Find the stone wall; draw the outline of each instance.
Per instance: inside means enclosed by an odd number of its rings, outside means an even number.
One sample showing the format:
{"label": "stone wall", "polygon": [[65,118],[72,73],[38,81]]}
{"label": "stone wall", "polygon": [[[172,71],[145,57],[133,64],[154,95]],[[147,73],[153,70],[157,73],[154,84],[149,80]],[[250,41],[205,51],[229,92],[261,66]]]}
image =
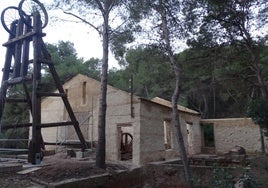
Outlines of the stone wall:
{"label": "stone wall", "polygon": [[230,119],[205,119],[201,120],[201,123],[211,123],[214,125],[214,129],[215,149],[216,153],[222,153],[227,152],[236,146],[240,146],[244,148],[245,148],[247,153],[252,153],[259,152],[261,151],[260,132],[259,126],[254,123],[251,118],[232,118]]}
{"label": "stone wall", "polygon": [[[121,160],[121,154],[120,150],[121,142],[121,131],[128,131],[132,133],[133,137],[133,145],[132,160],[134,165],[141,165],[153,161],[169,159],[179,156],[177,140],[175,136],[175,129],[172,120],[172,109],[168,106],[133,96],[133,114],[131,114],[131,99],[129,93],[123,91],[108,85],[107,90],[106,132],[106,160]],[[100,82],[82,75],[78,75],[64,84],[64,88],[67,92],[68,98],[75,114],[76,114],[83,134],[86,140],[94,142],[98,141],[98,121],[100,86]],[[200,153],[201,143],[201,133],[199,123],[199,114],[193,114],[187,111],[180,111],[180,116],[181,126],[186,148],[189,154],[195,154]],[[42,122],[53,122],[68,121],[69,119],[61,100],[61,98],[45,98],[42,103]],[[45,141],[54,142],[61,142],[67,140],[78,140],[75,132],[72,126],[66,127],[58,127],[42,129],[42,133]],[[164,121],[168,124],[170,132],[168,147],[165,142]],[[88,115],[90,115],[90,119],[82,124],[81,123]]]}
{"label": "stone wall", "polygon": [[[170,108],[164,107],[161,106],[150,102],[151,101],[143,100],[142,99],[140,111],[141,116],[140,129],[140,157],[141,155],[140,163],[143,164],[153,161],[164,160],[166,159],[165,153],[164,130],[164,121],[171,121],[171,119]],[[171,133],[171,149],[168,149],[174,151],[173,146],[174,141],[174,137]],[[170,153],[174,155],[174,152],[170,152]]]}
{"label": "stone wall", "polygon": [[[99,82],[86,76],[79,74],[69,81],[64,84],[63,87],[66,92],[71,106],[80,124],[82,133],[87,141],[93,141],[92,134],[91,134],[93,129],[90,122],[90,119],[86,122],[83,121],[86,117],[93,118],[90,115],[97,105],[100,85]],[[57,97],[47,97],[42,101],[41,105],[42,111],[41,118],[41,122],[44,123],[55,122],[70,121],[69,115],[68,115],[61,98]],[[58,127],[46,128],[42,129],[42,134],[45,142],[55,142],[59,143],[64,142],[68,140],[79,140],[73,126],[66,126],[62,127]],[[46,146],[46,149],[55,149],[55,146]],[[86,94],[83,101],[83,87],[84,87]]]}
{"label": "stone wall", "polygon": [[202,137],[201,133],[200,120],[201,119],[199,115],[195,115],[193,114],[180,112],[180,116],[181,128],[183,130],[184,134],[184,139],[187,151],[189,155],[192,155],[201,153],[201,145],[202,145],[200,141]]}
{"label": "stone wall", "polygon": [[[47,98],[41,103],[42,107],[41,122],[44,123],[51,123],[58,122],[63,120],[63,102],[57,99],[60,99],[58,98],[53,97],[51,98]],[[64,128],[62,127],[51,127],[49,128],[44,128],[40,131],[42,131],[43,140],[46,142],[50,142],[54,143],[59,141],[60,140],[64,137],[66,132],[60,130]],[[51,145],[47,145],[45,149],[50,150],[55,149],[55,146]],[[30,136],[31,134],[31,128],[30,130]]]}
{"label": "stone wall", "polygon": [[[179,157],[179,149],[177,140],[175,134],[175,129],[174,124],[172,121],[172,109],[168,107],[146,100],[142,99],[141,102],[141,108],[140,137],[140,157],[141,155],[140,163],[143,164],[153,161],[165,160],[174,158]],[[201,136],[199,122],[200,118],[198,115],[194,115],[189,113],[180,112],[180,117],[181,129],[183,136],[186,148],[189,154],[195,154],[200,153],[201,149],[201,142],[200,144]],[[165,120],[170,125],[171,137],[170,143],[171,147],[167,149],[165,145],[164,124]],[[187,124],[191,124],[190,126],[190,130],[187,131]]]}
{"label": "stone wall", "polygon": [[[121,154],[120,150],[121,142],[121,131],[129,130],[133,137],[133,151],[132,155],[133,159],[132,159],[134,164],[139,164],[139,131],[139,125],[140,121],[139,112],[139,101],[135,96],[133,99],[133,116],[131,116],[131,99],[129,93],[123,91],[109,86],[107,93],[107,101],[106,124],[106,160],[121,160]],[[96,121],[97,124],[97,118]]]}

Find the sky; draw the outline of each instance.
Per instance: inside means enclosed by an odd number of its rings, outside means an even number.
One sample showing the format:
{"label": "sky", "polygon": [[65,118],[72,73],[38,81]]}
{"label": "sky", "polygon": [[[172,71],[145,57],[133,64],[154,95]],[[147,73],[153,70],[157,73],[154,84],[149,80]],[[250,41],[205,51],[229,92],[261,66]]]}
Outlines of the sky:
{"label": "sky", "polygon": [[[60,10],[56,11],[47,10],[49,17],[50,17],[48,25],[42,31],[47,34],[43,38],[44,42],[56,44],[59,40],[65,41],[69,41],[73,42],[78,55],[78,57],[83,57],[86,61],[92,57],[102,59],[102,48],[101,39],[97,32],[91,28],[87,25],[81,23],[71,22],[63,22],[55,21],[52,17],[56,16],[62,19],[68,19],[67,15],[63,13]],[[5,59],[6,47],[3,47],[2,44],[8,41],[8,34],[2,26],[2,23],[0,26],[0,70],[3,68]],[[17,7],[20,1],[18,0],[1,0],[0,11],[1,14],[3,9],[9,6],[15,6]],[[119,67],[116,61],[113,57],[111,52],[109,58],[110,63],[109,68],[115,67],[119,69]],[[53,0],[40,0],[43,4],[48,3]],[[1,79],[2,72],[0,72]]]}

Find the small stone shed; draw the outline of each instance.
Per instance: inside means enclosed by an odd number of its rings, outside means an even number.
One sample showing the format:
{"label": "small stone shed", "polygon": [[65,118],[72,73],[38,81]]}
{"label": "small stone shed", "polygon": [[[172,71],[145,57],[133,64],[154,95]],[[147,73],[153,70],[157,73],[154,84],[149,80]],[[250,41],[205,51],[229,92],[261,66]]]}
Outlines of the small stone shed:
{"label": "small stone shed", "polygon": [[[202,135],[202,152],[205,153],[208,149],[214,153],[221,154],[231,150],[236,146],[244,147],[247,153],[256,153],[261,152],[261,134],[259,126],[253,122],[252,118],[226,118],[224,119],[201,119],[200,123],[201,127]],[[204,132],[207,127],[212,127],[212,132],[213,138],[212,143],[206,146],[205,140],[204,135],[205,136]],[[262,132],[264,139],[266,148],[268,145],[268,140]]]}
{"label": "small stone shed", "polygon": [[[108,85],[107,90],[106,134],[106,160],[121,160],[130,159],[134,165],[142,165],[154,161],[173,159],[179,157],[178,146],[175,136],[174,124],[172,121],[172,116],[171,102],[157,97],[150,100],[139,97]],[[232,119],[201,119],[200,114],[195,111],[182,106],[178,105],[178,109],[180,113],[180,122],[187,152],[190,155],[213,152],[214,153],[223,153],[228,151],[237,145],[244,147],[249,152],[261,152],[260,133],[259,126],[255,125],[250,118]],[[78,74],[68,81],[63,85],[71,105],[80,125],[83,134],[87,142],[93,145],[97,144],[98,130],[98,116],[100,88],[101,84],[100,82],[84,75]],[[55,149],[67,143],[77,143],[78,139],[72,126],[46,128],[42,129],[44,142],[57,145],[47,145],[46,150]],[[49,98],[44,98],[41,105],[42,115],[42,123],[67,121],[69,119],[61,99],[51,97]],[[209,125],[213,127],[213,144],[208,146],[205,141],[206,139],[204,128]]]}

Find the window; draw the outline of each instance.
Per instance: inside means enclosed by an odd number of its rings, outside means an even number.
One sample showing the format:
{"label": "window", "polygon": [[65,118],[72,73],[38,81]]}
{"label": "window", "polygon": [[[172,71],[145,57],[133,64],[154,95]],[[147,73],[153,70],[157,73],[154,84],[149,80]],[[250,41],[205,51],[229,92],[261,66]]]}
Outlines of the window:
{"label": "window", "polygon": [[[67,120],[68,118],[68,116],[67,113],[68,115],[67,110],[64,104],[63,107],[63,120]],[[65,93],[68,98],[68,89],[65,89]]]}
{"label": "window", "polygon": [[82,103],[83,105],[86,104],[87,97],[85,96],[87,96],[86,93],[87,95],[86,90],[87,82],[84,81],[82,87]]}
{"label": "window", "polygon": [[164,124],[164,139],[165,149],[168,150],[166,149],[171,149],[171,125],[170,127],[171,122],[170,121],[166,121],[165,119]]}

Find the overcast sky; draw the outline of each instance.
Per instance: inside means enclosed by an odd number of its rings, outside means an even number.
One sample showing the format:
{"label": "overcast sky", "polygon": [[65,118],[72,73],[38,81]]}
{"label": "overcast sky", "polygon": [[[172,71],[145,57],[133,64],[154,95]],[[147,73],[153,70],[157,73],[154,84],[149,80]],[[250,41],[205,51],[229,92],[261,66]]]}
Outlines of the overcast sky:
{"label": "overcast sky", "polygon": [[[47,36],[43,38],[44,42],[52,43],[56,43],[60,40],[66,41],[70,41],[74,43],[74,46],[78,54],[78,57],[82,57],[86,60],[92,57],[98,58],[102,59],[102,48],[101,39],[99,35],[91,28],[87,25],[81,23],[67,22],[55,22],[55,19],[50,19],[48,25],[43,31]],[[8,34],[2,26],[1,23],[0,30],[0,68],[2,70],[5,59],[6,48],[1,45],[6,42],[7,42],[8,38]],[[20,0],[1,0],[0,13],[1,13],[3,9],[9,6],[18,6]],[[57,15],[61,18],[67,17],[67,15],[63,14],[62,11],[51,11],[47,10],[49,17]],[[110,67],[119,67],[110,53]],[[42,3],[51,2],[51,0],[40,0]],[[0,80],[2,77],[2,72],[0,72]]]}

